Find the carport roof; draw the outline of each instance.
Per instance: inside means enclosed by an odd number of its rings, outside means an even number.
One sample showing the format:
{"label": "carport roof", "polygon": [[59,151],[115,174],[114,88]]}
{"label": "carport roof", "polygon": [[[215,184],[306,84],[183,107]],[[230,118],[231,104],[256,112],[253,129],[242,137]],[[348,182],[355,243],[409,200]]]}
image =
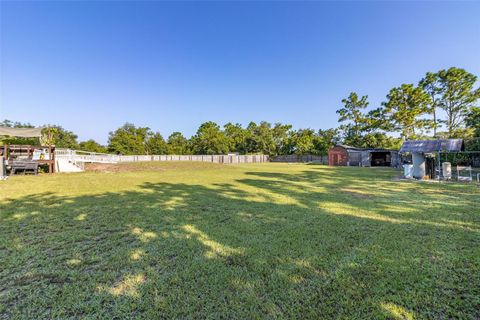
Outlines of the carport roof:
{"label": "carport roof", "polygon": [[462,151],[463,147],[463,139],[439,139],[437,140],[409,140],[405,141],[400,149],[400,153],[401,152],[428,153],[441,151],[454,152]]}

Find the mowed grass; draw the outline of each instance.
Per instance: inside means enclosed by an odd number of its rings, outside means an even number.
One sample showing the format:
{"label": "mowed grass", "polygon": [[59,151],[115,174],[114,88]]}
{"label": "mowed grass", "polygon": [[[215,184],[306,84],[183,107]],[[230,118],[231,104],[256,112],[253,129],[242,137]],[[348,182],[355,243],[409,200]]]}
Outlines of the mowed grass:
{"label": "mowed grass", "polygon": [[233,319],[267,318],[406,319],[480,319],[480,188],[474,185],[397,182],[391,180],[400,172],[388,169],[336,168],[317,165],[260,164],[238,165],[222,165],[191,163],[128,164],[120,172],[65,174],[16,177],[0,183],[0,318],[13,319],[71,318],[112,319],[138,318]]}

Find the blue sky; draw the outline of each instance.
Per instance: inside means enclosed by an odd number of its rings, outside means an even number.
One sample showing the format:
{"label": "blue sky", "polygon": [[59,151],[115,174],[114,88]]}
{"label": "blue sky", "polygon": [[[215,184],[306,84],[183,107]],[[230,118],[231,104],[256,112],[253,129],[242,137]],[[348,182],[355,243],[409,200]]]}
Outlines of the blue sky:
{"label": "blue sky", "polygon": [[372,108],[379,106],[390,88],[401,84],[417,82],[426,72],[458,65],[480,77],[480,2],[150,2],[13,2],[0,1],[0,118],[32,123],[36,125],[47,123],[58,124],[77,133],[81,140],[93,138],[105,144],[109,132],[128,121],[160,132],[166,137],[175,129],[191,136],[203,121],[212,120],[218,123],[260,121],[292,123],[295,128],[329,128],[337,126],[336,110],[341,106],[340,101],[352,91],[369,95]]}

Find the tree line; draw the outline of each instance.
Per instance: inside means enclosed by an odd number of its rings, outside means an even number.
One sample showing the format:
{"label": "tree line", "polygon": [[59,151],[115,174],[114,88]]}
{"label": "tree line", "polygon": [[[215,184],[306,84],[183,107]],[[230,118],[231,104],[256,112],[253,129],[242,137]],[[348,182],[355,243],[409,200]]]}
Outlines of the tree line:
{"label": "tree line", "polygon": [[[333,129],[323,130],[303,129],[293,130],[291,125],[277,123],[273,124],[263,121],[259,123],[251,122],[245,127],[237,123],[228,123],[221,127],[214,122],[210,121],[201,124],[194,136],[187,138],[180,132],[174,132],[166,139],[158,132],[153,131],[147,127],[140,127],[130,123],[125,124],[109,134],[108,144],[104,146],[93,140],[78,142],[78,136],[60,126],[47,126],[54,129],[52,144],[59,148],[79,149],[87,151],[104,153],[108,152],[126,155],[161,154],[174,154],[178,155],[195,154],[225,154],[231,152],[236,152],[240,154],[267,154],[272,156],[282,154],[324,154],[337,142],[337,130]],[[39,144],[35,139],[21,138],[5,138],[3,143],[16,144]],[[32,125],[4,120],[0,125],[10,127],[33,127]]]}
{"label": "tree line", "polygon": [[[368,147],[393,147],[405,140],[418,139],[447,138],[465,138],[480,137],[479,108],[476,103],[480,97],[480,88],[475,88],[477,77],[463,69],[454,67],[434,73],[429,71],[417,84],[403,84],[390,90],[381,106],[366,112],[365,110],[369,105],[368,96],[360,96],[353,91],[348,98],[342,100],[343,107],[337,111],[341,125],[339,128],[342,133],[342,140],[347,144]],[[396,133],[400,136],[394,139],[389,133]],[[442,111],[441,116],[438,111]]]}
{"label": "tree line", "polygon": [[[251,122],[245,127],[238,123],[228,123],[222,126],[210,121],[201,124],[194,136],[187,138],[180,132],[174,132],[167,138],[147,127],[139,127],[129,122],[109,133],[108,144],[104,146],[93,140],[79,142],[76,134],[59,126],[49,126],[55,133],[52,143],[61,148],[67,148],[104,153],[108,152],[127,155],[138,154],[223,154],[231,152],[242,154],[266,154],[272,156],[290,154],[326,154],[333,145],[341,143],[358,147],[396,149],[407,139],[460,138],[480,137],[480,108],[476,104],[480,97],[480,88],[475,88],[477,77],[463,69],[454,67],[437,72],[428,72],[415,84],[402,84],[391,89],[379,107],[368,110],[369,105],[368,96],[352,92],[342,102],[341,107],[337,110],[339,126],[335,128],[314,130],[309,128],[295,130],[288,124],[263,122],[257,123]],[[36,144],[31,139],[7,138],[3,142],[23,144]],[[0,125],[11,127],[33,127],[29,124],[4,120]],[[472,148],[480,151],[480,143],[476,143]]]}

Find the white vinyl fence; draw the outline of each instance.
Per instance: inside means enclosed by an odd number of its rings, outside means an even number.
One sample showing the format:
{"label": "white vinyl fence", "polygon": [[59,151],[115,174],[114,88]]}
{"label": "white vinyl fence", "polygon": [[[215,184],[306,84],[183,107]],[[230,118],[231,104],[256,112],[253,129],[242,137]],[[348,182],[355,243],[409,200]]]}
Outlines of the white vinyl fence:
{"label": "white vinyl fence", "polygon": [[257,163],[268,162],[269,160],[268,155],[119,155],[98,153],[67,149],[55,149],[55,157],[58,159],[65,159],[75,163],[81,162],[104,163],[133,162],[158,161],[193,161],[219,163],[227,164],[242,163]]}

